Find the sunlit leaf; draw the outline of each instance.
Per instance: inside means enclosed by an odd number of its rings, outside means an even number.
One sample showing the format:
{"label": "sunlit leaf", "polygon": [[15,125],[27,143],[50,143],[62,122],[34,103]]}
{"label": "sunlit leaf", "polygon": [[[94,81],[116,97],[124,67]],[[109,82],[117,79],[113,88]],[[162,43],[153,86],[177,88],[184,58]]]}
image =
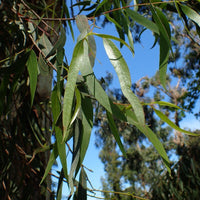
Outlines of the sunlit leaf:
{"label": "sunlit leaf", "polygon": [[[79,30],[81,34],[87,38],[88,45],[89,49],[88,47],[88,53],[90,61],[91,66],[93,67],[95,62],[96,52],[96,45],[95,40],[93,35],[86,35],[86,34],[91,32],[90,26],[89,26],[87,17],[84,15],[78,15],[76,18],[76,23]],[[80,39],[80,35],[78,39],[78,40]]]}
{"label": "sunlit leaf", "polygon": [[28,59],[26,65],[27,63],[27,67],[29,74],[30,85],[31,99],[31,104],[32,106],[35,94],[37,83],[38,69],[37,58],[33,50],[31,50],[30,53],[30,55]]}
{"label": "sunlit leaf", "polygon": [[69,134],[69,127],[71,120],[72,103],[73,103],[74,94],[78,73],[80,69],[84,62],[84,56],[83,41],[79,41],[76,45],[74,49],[73,55],[71,63],[68,74],[68,79],[66,85],[63,102],[63,140],[65,140],[68,138]]}
{"label": "sunlit leaf", "polygon": [[197,26],[200,26],[200,14],[198,13],[194,10],[188,6],[182,4],[178,4],[181,6],[181,9],[185,14],[186,15],[192,20],[199,25]]}
{"label": "sunlit leaf", "polygon": [[75,108],[74,113],[71,120],[70,125],[71,126],[73,122],[74,122],[76,118],[79,113],[81,106],[81,96],[79,91],[76,87],[75,89],[76,103],[76,104]]}
{"label": "sunlit leaf", "polygon": [[113,42],[109,40],[104,38],[103,40],[105,49],[107,54],[109,58],[111,63],[115,69],[116,73],[117,73],[122,91],[124,95],[128,100],[133,108],[138,120],[141,124],[145,124],[144,113],[142,106],[139,100],[133,92],[132,93],[131,86],[132,85],[131,80],[130,73],[127,65],[126,62],[122,56],[120,52]]}
{"label": "sunlit leaf", "polygon": [[161,120],[165,122],[174,129],[178,131],[182,132],[188,135],[195,136],[200,136],[200,134],[193,133],[189,131],[187,131],[183,129],[182,129],[175,124],[164,114],[160,111],[154,108],[153,108],[155,112]]}

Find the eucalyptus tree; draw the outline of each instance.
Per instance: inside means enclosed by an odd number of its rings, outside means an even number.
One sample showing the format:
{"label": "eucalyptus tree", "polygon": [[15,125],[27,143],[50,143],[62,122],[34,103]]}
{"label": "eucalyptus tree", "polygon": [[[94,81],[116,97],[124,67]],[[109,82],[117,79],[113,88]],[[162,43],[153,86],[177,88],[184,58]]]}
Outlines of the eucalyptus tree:
{"label": "eucalyptus tree", "polygon": [[[177,1],[170,2],[146,1],[135,1],[135,5],[129,4],[132,2],[123,0],[105,1],[75,1],[67,2],[59,0],[30,1],[20,0],[1,0],[0,4],[1,30],[0,34],[1,54],[0,83],[1,99],[0,103],[1,123],[1,185],[0,190],[3,198],[24,199],[50,199],[52,195],[60,199],[62,195],[62,181],[68,182],[69,190],[68,198],[87,199],[87,175],[82,163],[86,153],[90,138],[91,131],[93,127],[93,106],[98,102],[106,111],[108,122],[112,133],[125,158],[126,154],[113,119],[116,118],[134,126],[144,134],[154,146],[170,173],[170,166],[167,154],[161,142],[149,127],[145,120],[143,105],[131,89],[131,80],[128,66],[120,51],[112,40],[116,41],[125,46],[134,54],[134,39],[131,32],[134,27],[141,27],[137,31],[142,34],[143,29],[149,29],[154,35],[160,46],[160,58],[159,75],[161,83],[166,90],[166,72],[171,48],[171,26],[164,11],[169,10],[175,11],[185,22],[190,21],[199,27],[199,15],[193,2]],[[118,105],[110,99],[96,78],[92,68],[95,63],[96,50],[95,37],[103,37],[103,45],[110,61],[117,73],[121,86],[122,93],[128,101],[128,105]],[[53,195],[48,178],[51,168],[58,157],[61,161],[62,169],[59,175],[59,184],[55,195]],[[119,36],[100,34],[95,28],[97,19],[101,16],[115,25]],[[66,27],[76,43],[70,64],[66,61],[69,55],[65,55],[63,48],[66,40]],[[174,124],[162,113],[150,104],[158,116],[175,128],[188,134],[197,135],[181,129]],[[80,33],[79,38],[74,38],[72,21],[75,20]],[[154,102],[153,104],[166,105],[178,108],[177,106],[166,102]],[[67,159],[70,159],[69,153],[72,158],[70,167],[67,166]],[[68,140],[72,140],[73,145],[69,147]],[[80,177],[78,182],[76,178],[80,170]],[[187,34],[191,36],[186,23]],[[125,40],[126,35],[128,39],[128,44]],[[51,136],[55,138],[51,142]],[[51,76],[54,71],[55,77]]]}

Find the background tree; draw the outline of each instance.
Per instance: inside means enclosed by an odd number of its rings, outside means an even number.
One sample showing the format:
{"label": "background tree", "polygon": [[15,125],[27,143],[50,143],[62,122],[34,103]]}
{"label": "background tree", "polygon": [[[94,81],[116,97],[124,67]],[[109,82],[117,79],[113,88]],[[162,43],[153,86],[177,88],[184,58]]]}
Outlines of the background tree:
{"label": "background tree", "polygon": [[[81,199],[87,199],[87,177],[85,168],[82,164],[88,146],[93,125],[93,113],[94,107],[98,102],[105,110],[111,132],[124,156],[126,157],[125,148],[122,143],[114,120],[118,119],[134,126],[144,134],[154,146],[170,174],[169,160],[163,145],[146,123],[143,107],[147,108],[131,90],[131,81],[128,67],[117,46],[110,40],[115,40],[128,48],[134,54],[133,41],[139,38],[133,38],[131,31],[136,31],[140,35],[145,28],[152,31],[160,46],[160,57],[159,78],[162,85],[166,90],[166,72],[171,46],[171,34],[167,11],[178,13],[185,23],[188,36],[195,42],[195,38],[190,35],[191,31],[188,25],[191,20],[196,26],[196,32],[198,33],[199,24],[198,5],[191,2],[176,1],[171,3],[153,1],[149,2],[137,1],[138,5],[131,5],[129,1],[120,0],[112,1],[72,1],[67,4],[63,1],[56,0],[36,1],[14,0],[6,1],[2,0],[0,5],[1,25],[0,38],[1,50],[0,83],[1,99],[0,104],[1,122],[0,127],[1,133],[1,176],[0,192],[4,199],[47,199],[54,198],[61,199],[63,181],[67,182],[70,189],[68,198]],[[93,71],[96,53],[95,37],[101,37],[107,54],[118,75],[122,92],[128,103],[127,105],[119,104],[110,99],[97,80]],[[69,55],[65,55],[63,48],[66,40],[65,26],[66,24],[74,40],[73,28],[71,24],[71,20],[75,20],[80,33],[73,52],[71,63],[66,62]],[[102,16],[105,23],[109,21],[115,25],[119,36],[108,35],[95,33],[96,20]],[[59,173],[59,180],[56,195],[51,190],[51,183],[48,176],[52,166],[59,157],[63,169]],[[167,117],[158,111],[152,106],[154,110],[163,121],[168,121]],[[67,165],[67,159],[70,159],[70,154],[72,158],[69,171]],[[166,102],[163,104],[177,108],[177,106]],[[80,170],[79,182],[75,179]],[[175,124],[170,123],[175,129],[180,130]],[[182,130],[184,132],[191,135],[197,134]],[[55,139],[51,144],[51,135]],[[127,35],[128,43],[124,42]],[[72,139],[72,145],[67,144]],[[52,78],[53,70],[56,75]],[[159,106],[164,102],[157,102]],[[69,154],[65,153],[67,148]]]}

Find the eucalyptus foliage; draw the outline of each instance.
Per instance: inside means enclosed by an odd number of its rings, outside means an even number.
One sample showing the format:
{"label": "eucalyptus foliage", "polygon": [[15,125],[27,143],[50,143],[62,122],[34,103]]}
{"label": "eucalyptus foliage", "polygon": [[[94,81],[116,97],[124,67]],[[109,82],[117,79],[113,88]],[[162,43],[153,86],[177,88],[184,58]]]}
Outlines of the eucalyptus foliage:
{"label": "eucalyptus foliage", "polygon": [[[31,176],[37,190],[40,183],[43,187],[40,192],[42,198],[50,199],[49,191],[53,195],[48,181],[44,184],[45,180],[57,158],[61,161],[62,167],[56,197],[60,200],[62,192],[62,182],[66,181],[70,190],[68,199],[74,195],[74,199],[86,199],[88,187],[86,170],[82,164],[89,144],[91,131],[94,125],[93,118],[94,104],[98,102],[106,111],[110,128],[115,139],[126,158],[126,153],[119,136],[114,119],[116,118],[134,126],[144,134],[154,146],[161,157],[170,174],[170,166],[168,157],[162,143],[148,126],[145,121],[143,106],[131,89],[131,82],[129,68],[119,49],[114,42],[119,42],[121,46],[127,46],[134,56],[134,39],[131,31],[136,27],[140,27],[136,30],[141,34],[145,29],[149,29],[155,37],[155,41],[159,42],[160,48],[159,77],[164,89],[166,89],[166,72],[170,54],[173,55],[171,31],[172,28],[168,20],[166,12],[171,11],[176,13],[183,21],[188,35],[192,38],[186,21],[190,21],[195,24],[197,30],[199,30],[200,22],[199,10],[189,2],[175,0],[171,2],[157,1],[135,1],[135,6],[129,1],[121,0],[107,1],[71,1],[71,5],[60,0],[29,1],[21,0],[1,0],[0,5],[0,23],[2,28],[0,34],[1,53],[0,58],[0,88],[1,138],[1,172],[1,192],[6,198],[21,199],[39,199],[38,194],[34,196],[34,189],[30,188],[27,195],[23,189],[23,184],[28,185]],[[93,66],[95,62],[97,46],[94,41],[97,36],[103,38],[103,45],[110,61],[118,75],[122,91],[129,103],[125,105],[118,105],[110,99],[93,72]],[[95,27],[99,17],[103,17],[105,23],[110,22],[114,24],[119,37],[114,37],[113,35],[99,34]],[[64,47],[66,40],[66,28],[76,42],[71,62],[67,62],[68,55],[64,54]],[[27,178],[26,182],[22,177],[16,178],[16,174],[12,172],[15,168],[13,159],[16,155],[22,157],[23,167],[22,175]],[[155,110],[160,118],[176,129],[180,130],[163,114]],[[72,21],[75,20],[80,33],[79,38],[74,38]],[[68,149],[72,156],[71,165],[67,167]],[[69,139],[74,142],[71,148],[68,144]],[[156,102],[161,105],[170,105],[166,102]],[[51,136],[55,137],[55,142],[51,144]],[[80,170],[80,177],[77,182],[76,178]],[[128,43],[124,40],[127,35]],[[193,133],[183,131],[187,134]],[[36,175],[34,179],[33,171]],[[13,178],[13,182],[8,182]]]}

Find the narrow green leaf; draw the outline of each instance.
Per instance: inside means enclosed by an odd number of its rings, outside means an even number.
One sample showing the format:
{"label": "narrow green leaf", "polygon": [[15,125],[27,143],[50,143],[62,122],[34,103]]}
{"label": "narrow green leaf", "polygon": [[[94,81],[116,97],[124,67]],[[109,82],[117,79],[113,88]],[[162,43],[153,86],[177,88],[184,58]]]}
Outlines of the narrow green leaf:
{"label": "narrow green leaf", "polygon": [[148,19],[137,12],[128,8],[126,10],[127,14],[131,19],[145,27],[155,33],[160,34],[159,31],[159,30],[156,24]]}
{"label": "narrow green leaf", "polygon": [[114,19],[109,16],[109,14],[104,14],[104,15],[108,20],[114,24],[116,24],[114,25],[118,27],[118,28],[122,29],[121,25]]}
{"label": "narrow green leaf", "polygon": [[51,103],[53,116],[54,121],[53,119],[54,124],[56,124],[56,120],[57,122],[59,116],[60,116],[61,111],[61,107],[60,94],[59,89],[60,91],[60,89],[57,84],[56,84],[52,92],[51,100],[52,104]]}
{"label": "narrow green leaf", "polygon": [[65,142],[68,138],[69,134],[69,127],[71,120],[72,103],[73,103],[74,94],[76,83],[77,77],[80,69],[84,62],[84,56],[83,41],[79,41],[76,45],[74,49],[73,55],[71,63],[68,74],[68,79],[66,85],[63,102],[63,139]]}
{"label": "narrow green leaf", "polygon": [[130,30],[130,25],[128,28],[128,35],[127,33],[129,43],[131,48],[131,50],[132,48],[134,52],[134,44],[133,46],[134,43],[132,34]]}
{"label": "narrow green leaf", "polygon": [[58,182],[57,193],[56,197],[57,195],[57,200],[61,200],[62,199],[62,195],[63,181],[64,175],[63,168],[60,173],[59,181]]}
{"label": "narrow green leaf", "polygon": [[99,9],[103,9],[101,8],[110,0],[103,0],[103,1],[99,3],[97,8],[95,10],[94,15],[95,17],[95,15],[98,11]]}
{"label": "narrow green leaf", "polygon": [[54,147],[49,158],[49,160],[45,170],[44,174],[40,183],[41,184],[42,184],[44,180],[47,176],[56,160],[57,156],[58,158],[58,152],[57,147],[55,144]]}
{"label": "narrow green leaf", "polygon": [[[71,35],[74,42],[74,32],[72,27],[71,20],[67,20],[69,28],[70,28]],[[67,8],[65,1],[64,4],[64,11],[66,15],[67,18],[70,18],[70,15],[68,7]]]}
{"label": "narrow green leaf", "polygon": [[181,6],[181,9],[185,14],[186,15],[197,24],[198,24],[199,27],[200,25],[200,17],[199,13],[198,13],[194,10],[188,6],[182,4],[178,4]]}
{"label": "narrow green leaf", "polygon": [[79,113],[81,106],[81,96],[79,91],[76,87],[75,89],[76,103],[76,104],[75,108],[74,113],[71,120],[70,125],[71,126],[77,117]]}
{"label": "narrow green leaf", "polygon": [[139,124],[136,120],[137,120],[135,115],[129,108],[125,113],[127,117],[127,121],[131,124],[136,126],[149,140],[153,145],[159,154],[162,158],[165,165],[168,171],[171,172],[170,167],[169,159],[165,150],[162,144],[155,134],[147,125],[143,125]]}
{"label": "narrow green leaf", "polygon": [[139,100],[133,92],[132,93],[131,86],[131,79],[129,70],[127,65],[126,62],[122,56],[120,52],[113,42],[109,40],[104,38],[103,41],[106,52],[110,60],[110,61],[114,68],[118,76],[121,88],[124,95],[127,98],[131,105],[137,117],[138,122],[142,123],[140,124],[145,124],[144,112]]}
{"label": "narrow green leaf", "polygon": [[138,9],[138,5],[137,7],[138,3],[137,0],[133,0],[134,4],[134,11],[136,11],[137,13]]}
{"label": "narrow green leaf", "polygon": [[156,102],[146,103],[142,103],[142,105],[152,105],[157,104],[161,106],[166,106],[174,108],[183,110],[183,109],[176,105],[168,102],[162,101],[158,101]]}
{"label": "narrow green leaf", "polygon": [[27,67],[29,75],[30,84],[31,100],[31,106],[32,106],[35,94],[37,83],[38,69],[37,58],[34,51],[32,49],[30,52],[30,55],[28,59],[26,65],[27,63]]}
{"label": "narrow green leaf", "polygon": [[78,190],[77,199],[86,200],[87,200],[87,175],[84,169],[85,168],[82,168],[80,174],[79,181]]}
{"label": "narrow green leaf", "polygon": [[165,122],[174,129],[178,131],[182,132],[188,135],[195,136],[200,136],[200,134],[193,133],[189,131],[187,131],[183,129],[182,129],[175,124],[164,114],[160,111],[154,108],[153,108],[155,112],[158,116],[159,118]]}
{"label": "narrow green leaf", "polygon": [[68,178],[70,188],[71,190],[71,194],[73,194],[74,190],[74,184],[73,177],[74,173],[76,170],[79,163],[80,155],[80,150],[81,138],[82,130],[81,121],[80,119],[76,119],[75,124],[74,122],[74,127],[73,132],[74,130],[73,141],[73,154],[71,167],[69,175],[69,180]]}
{"label": "narrow green leaf", "polygon": [[111,114],[107,111],[107,113],[106,111],[107,117],[109,124],[110,129],[119,147],[125,158],[126,158],[126,153],[123,145],[120,138],[119,133],[116,126],[113,118]]}
{"label": "narrow green leaf", "polygon": [[96,45],[95,40],[93,35],[85,35],[88,33],[92,32],[88,23],[88,20],[86,16],[84,15],[78,15],[76,18],[76,23],[79,30],[81,34],[78,39],[82,38],[81,37],[81,35],[85,37],[87,40],[89,49],[88,47],[88,53],[90,61],[91,66],[93,67],[95,62],[96,52]]}
{"label": "narrow green leaf", "polygon": [[171,48],[172,53],[171,40],[171,35],[170,30],[169,23],[167,19],[163,13],[158,9],[151,6],[151,11],[153,15],[153,17],[159,29],[160,35],[160,52],[159,69],[160,79],[161,83],[166,90],[166,78],[167,66],[169,58],[169,52]]}
{"label": "narrow green leaf", "polygon": [[81,107],[82,109],[82,132],[81,143],[80,152],[79,165],[76,170],[76,174],[77,174],[80,168],[81,164],[82,164],[85,157],[86,153],[90,140],[91,133],[93,125],[93,108],[91,99],[82,95]]}
{"label": "narrow green leaf", "polygon": [[59,92],[57,91],[61,88],[58,88],[56,85],[53,90],[51,99],[52,103],[52,107],[53,119],[54,119],[53,124],[55,131],[56,140],[56,144],[60,160],[63,168],[64,174],[66,179],[68,179],[67,163],[66,160],[66,149],[65,144],[62,140],[63,136],[61,127],[57,126],[56,123],[57,120],[60,115],[61,111],[61,106],[60,97],[58,96]]}

